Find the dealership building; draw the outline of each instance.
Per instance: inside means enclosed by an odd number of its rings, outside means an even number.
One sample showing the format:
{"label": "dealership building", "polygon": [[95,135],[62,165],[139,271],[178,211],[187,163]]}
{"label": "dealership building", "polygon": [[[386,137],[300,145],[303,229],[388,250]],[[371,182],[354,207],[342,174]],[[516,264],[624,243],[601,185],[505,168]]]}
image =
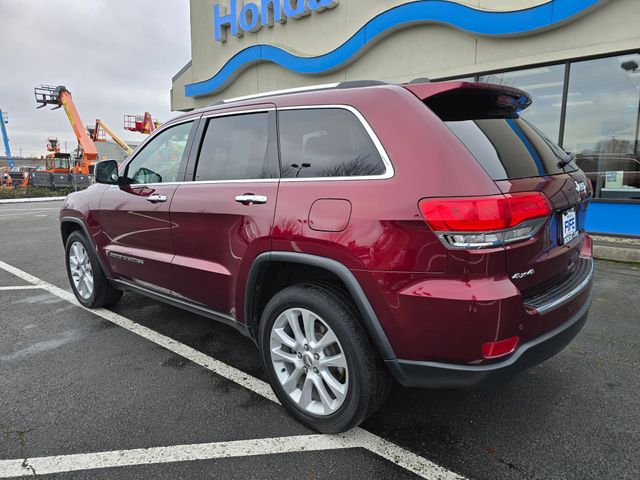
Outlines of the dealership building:
{"label": "dealership building", "polygon": [[593,183],[595,194],[588,218],[588,231],[640,237],[640,0],[316,0],[191,0],[191,60],[173,78],[171,101],[173,110],[187,111],[227,99],[264,92],[354,80],[373,79],[399,83],[422,79],[433,81],[456,79],[504,84],[521,88],[531,95],[534,103],[521,114],[572,154]]}

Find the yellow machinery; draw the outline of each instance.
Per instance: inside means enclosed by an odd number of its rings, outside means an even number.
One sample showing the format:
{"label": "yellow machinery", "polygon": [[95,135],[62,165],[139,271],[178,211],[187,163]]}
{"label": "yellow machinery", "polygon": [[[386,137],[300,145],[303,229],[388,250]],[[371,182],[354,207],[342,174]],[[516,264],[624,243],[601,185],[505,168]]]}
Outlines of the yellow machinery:
{"label": "yellow machinery", "polygon": [[111,137],[115,143],[119,145],[129,156],[134,150],[125,142],[103,122],[99,119],[97,119],[93,130],[90,129],[91,137],[94,142],[98,142],[105,141],[106,137],[105,133]]}

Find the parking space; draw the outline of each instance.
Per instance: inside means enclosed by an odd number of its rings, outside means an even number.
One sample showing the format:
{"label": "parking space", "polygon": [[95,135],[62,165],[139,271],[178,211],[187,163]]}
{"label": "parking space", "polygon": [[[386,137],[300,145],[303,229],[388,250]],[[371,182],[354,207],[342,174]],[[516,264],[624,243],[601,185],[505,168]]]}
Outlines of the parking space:
{"label": "parking space", "polygon": [[396,387],[386,405],[361,428],[340,436],[318,435],[295,422],[276,402],[265,381],[254,345],[235,331],[212,321],[129,293],[111,310],[88,311],[75,304],[66,279],[57,223],[58,202],[47,202],[43,211],[32,205],[0,205],[0,215],[12,215],[9,229],[4,221],[0,241],[0,415],[0,477],[20,474],[50,474],[52,478],[405,478],[550,478],[638,478],[640,474],[640,330],[640,306],[636,296],[640,270],[629,265],[598,263],[594,302],[589,322],[577,339],[560,355],[520,375],[505,387],[477,392],[412,390]]}

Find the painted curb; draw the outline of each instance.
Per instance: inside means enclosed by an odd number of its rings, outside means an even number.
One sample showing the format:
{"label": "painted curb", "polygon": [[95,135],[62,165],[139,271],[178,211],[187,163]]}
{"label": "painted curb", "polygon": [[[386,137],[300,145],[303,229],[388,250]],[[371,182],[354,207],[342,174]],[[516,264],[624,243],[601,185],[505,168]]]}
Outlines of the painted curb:
{"label": "painted curb", "polygon": [[640,238],[619,237],[600,235],[591,235],[593,240],[593,256],[598,259],[632,263],[640,263]]}
{"label": "painted curb", "polygon": [[629,248],[606,245],[597,245],[593,244],[593,255],[595,259],[606,260],[629,263],[636,263],[640,264],[640,249]]}

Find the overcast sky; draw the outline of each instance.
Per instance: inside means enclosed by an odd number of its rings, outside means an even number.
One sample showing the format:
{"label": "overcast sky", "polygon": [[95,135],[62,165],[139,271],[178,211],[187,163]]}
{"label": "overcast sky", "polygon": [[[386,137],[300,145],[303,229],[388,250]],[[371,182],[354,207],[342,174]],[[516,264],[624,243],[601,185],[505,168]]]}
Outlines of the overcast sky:
{"label": "overcast sky", "polygon": [[[190,60],[189,0],[0,0],[0,109],[9,113],[8,131],[13,156],[19,156],[21,147],[23,156],[44,154],[46,138],[53,135],[59,138],[63,148],[66,140],[69,151],[76,147],[76,140],[63,109],[52,111],[48,108],[36,110],[33,88],[42,84],[65,85],[71,93],[84,123],[93,124],[98,117],[124,139],[140,141],[145,135],[124,131],[123,114],[143,114],[146,110],[162,122],[176,115],[170,111],[169,95],[172,76]],[[0,155],[4,155],[4,149],[0,144]]]}

